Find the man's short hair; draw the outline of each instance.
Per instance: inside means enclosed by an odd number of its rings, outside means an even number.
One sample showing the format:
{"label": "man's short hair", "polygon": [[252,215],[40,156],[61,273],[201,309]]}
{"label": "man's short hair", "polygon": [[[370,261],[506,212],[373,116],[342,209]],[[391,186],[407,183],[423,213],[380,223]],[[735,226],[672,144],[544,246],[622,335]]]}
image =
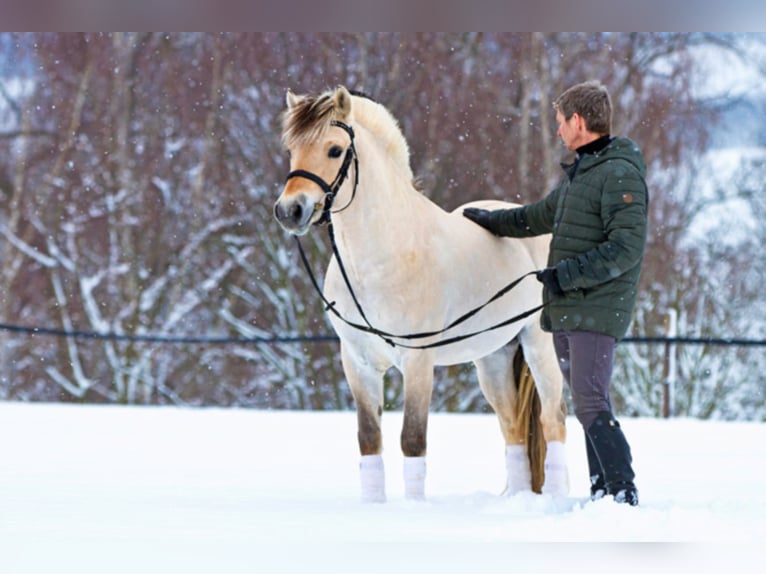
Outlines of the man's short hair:
{"label": "man's short hair", "polygon": [[553,102],[553,107],[558,111],[568,120],[575,113],[579,114],[585,121],[587,130],[601,135],[609,134],[611,130],[612,109],[610,96],[606,87],[598,81],[589,81],[570,87]]}

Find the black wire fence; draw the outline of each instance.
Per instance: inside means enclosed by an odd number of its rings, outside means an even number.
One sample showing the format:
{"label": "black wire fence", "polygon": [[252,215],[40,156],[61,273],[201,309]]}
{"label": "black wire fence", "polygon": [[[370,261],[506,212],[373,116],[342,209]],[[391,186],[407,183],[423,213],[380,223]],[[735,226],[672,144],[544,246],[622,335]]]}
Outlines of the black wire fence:
{"label": "black wire fence", "polygon": [[[160,344],[207,344],[216,345],[239,344],[278,344],[339,342],[338,336],[330,334],[298,335],[282,335],[247,337],[213,336],[191,336],[167,334],[138,334],[110,333],[82,330],[70,330],[51,328],[26,326],[0,323],[0,330],[30,336],[45,336],[65,338],[155,343]],[[719,337],[653,336],[625,337],[620,343],[639,344],[672,344],[726,346],[742,346],[747,347],[766,346],[766,339],[723,338]]]}

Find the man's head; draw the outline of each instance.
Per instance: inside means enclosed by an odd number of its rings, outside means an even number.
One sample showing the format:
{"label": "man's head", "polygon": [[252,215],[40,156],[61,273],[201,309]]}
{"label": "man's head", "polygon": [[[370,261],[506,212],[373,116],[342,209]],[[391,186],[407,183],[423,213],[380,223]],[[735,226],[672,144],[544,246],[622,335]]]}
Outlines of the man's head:
{"label": "man's head", "polygon": [[572,86],[554,101],[553,106],[557,113],[556,118],[559,125],[557,133],[569,150],[573,150],[611,132],[611,101],[608,91],[600,82],[592,81]]}

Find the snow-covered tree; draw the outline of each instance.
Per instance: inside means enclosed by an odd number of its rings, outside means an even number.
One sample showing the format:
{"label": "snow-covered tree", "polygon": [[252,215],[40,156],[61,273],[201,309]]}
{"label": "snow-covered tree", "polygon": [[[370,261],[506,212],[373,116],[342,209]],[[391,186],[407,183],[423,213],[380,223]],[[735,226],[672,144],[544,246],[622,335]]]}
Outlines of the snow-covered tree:
{"label": "snow-covered tree", "polygon": [[[0,34],[0,282],[0,323],[76,332],[117,334],[113,338],[61,337],[0,331],[0,398],[231,405],[283,408],[348,408],[351,404],[334,341],[271,343],[269,338],[331,333],[324,310],[297,258],[294,242],[274,222],[270,211],[288,170],[278,124],[286,89],[315,92],[340,83],[369,94],[385,104],[401,122],[424,193],[448,210],[472,199],[494,197],[526,203],[544,196],[559,176],[563,149],[557,143],[550,101],[572,83],[596,77],[611,87],[615,110],[614,132],[634,138],[643,148],[649,168],[651,229],[633,335],[661,335],[666,312],[677,312],[680,335],[763,337],[763,300],[755,289],[764,282],[764,267],[756,264],[764,226],[757,226],[736,243],[715,241],[715,233],[690,236],[705,213],[726,201],[744,201],[758,222],[764,215],[759,166],[751,163],[739,170],[740,178],[702,195],[697,190],[706,177],[700,159],[732,99],[704,100],[693,90],[701,64],[693,50],[702,47],[745,58],[754,37],[703,33],[500,33],[36,34]],[[697,416],[757,418],[763,410],[763,350],[677,345],[676,412]],[[616,403],[623,414],[660,414],[664,352],[663,346],[621,344],[615,381]],[[433,406],[447,410],[486,409],[470,367],[438,369]],[[303,240],[320,281],[329,256],[326,239],[320,229]],[[209,337],[219,342],[159,343],[140,339],[145,335]],[[398,408],[401,386],[392,374],[386,392],[387,404]]]}

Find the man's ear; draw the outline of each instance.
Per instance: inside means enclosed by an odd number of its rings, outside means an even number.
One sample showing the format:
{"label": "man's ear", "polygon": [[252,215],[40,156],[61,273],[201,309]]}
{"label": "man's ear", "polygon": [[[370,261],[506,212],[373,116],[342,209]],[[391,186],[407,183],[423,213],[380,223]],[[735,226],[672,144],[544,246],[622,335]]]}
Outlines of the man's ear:
{"label": "man's ear", "polygon": [[573,117],[576,117],[576,124],[579,131],[583,131],[584,132],[588,131],[588,127],[585,120],[580,114],[574,112]]}

